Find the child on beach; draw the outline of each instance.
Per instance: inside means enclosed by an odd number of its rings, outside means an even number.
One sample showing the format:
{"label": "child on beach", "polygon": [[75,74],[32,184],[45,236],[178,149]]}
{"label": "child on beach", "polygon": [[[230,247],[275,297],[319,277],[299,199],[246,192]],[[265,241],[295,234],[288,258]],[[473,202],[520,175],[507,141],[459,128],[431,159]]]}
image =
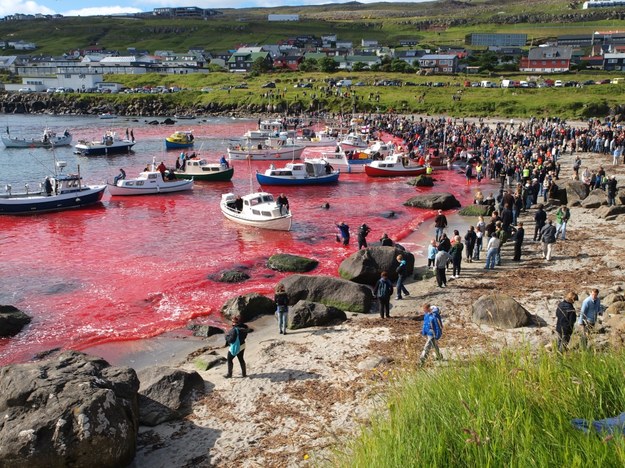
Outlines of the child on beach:
{"label": "child on beach", "polygon": [[428,339],[420,356],[420,364],[423,365],[431,349],[434,348],[438,361],[443,359],[436,341],[441,338],[443,326],[440,314],[440,309],[436,306],[432,306],[428,303],[423,304],[424,320],[421,334]]}
{"label": "child on beach", "polygon": [[437,251],[438,253],[437,243],[435,239],[433,239],[428,247],[428,251],[427,256],[428,262],[427,266],[429,270],[434,268],[434,263],[436,255]]}

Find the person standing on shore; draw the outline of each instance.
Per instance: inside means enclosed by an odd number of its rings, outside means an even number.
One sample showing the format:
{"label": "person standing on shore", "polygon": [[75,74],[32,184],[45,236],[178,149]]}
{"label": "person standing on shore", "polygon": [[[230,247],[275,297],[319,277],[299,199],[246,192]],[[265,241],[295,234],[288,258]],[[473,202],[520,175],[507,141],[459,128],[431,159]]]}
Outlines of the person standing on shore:
{"label": "person standing on shore", "polygon": [[374,288],[374,294],[378,301],[380,317],[383,318],[390,318],[390,299],[393,293],[393,287],[391,282],[388,278],[388,273],[385,271],[383,271],[380,278],[377,282]]}
{"label": "person standing on shore", "polygon": [[556,241],[556,228],[553,224],[553,222],[550,218],[542,229],[540,233],[540,239],[542,243],[543,250],[542,255],[544,259],[548,261],[551,260],[554,245]]}
{"label": "person standing on shore", "polygon": [[402,292],[405,296],[409,296],[409,291],[405,288],[404,283],[407,271],[406,261],[400,253],[396,258],[399,263],[396,269],[396,272],[398,276],[396,285],[397,293],[396,299],[401,301],[402,297]]}
{"label": "person standing on shore", "polygon": [[570,339],[573,332],[577,316],[573,303],[579,299],[575,292],[568,292],[564,298],[564,300],[559,303],[556,310],[556,327],[558,352],[563,352],[567,350]]}
{"label": "person standing on shore", "polygon": [[447,219],[442,210],[439,209],[437,215],[434,220],[435,230],[435,241],[439,242],[443,234],[444,230],[447,227],[448,223]]}
{"label": "person standing on shore", "polygon": [[516,231],[514,239],[514,252],[513,261],[521,261],[522,246],[524,238],[524,231],[523,222],[519,222]]}
{"label": "person standing on shore", "polygon": [[276,292],[274,298],[277,307],[276,314],[278,319],[279,329],[279,333],[286,335],[287,324],[288,320],[288,309],[289,299],[285,289],[284,285],[280,284],[276,288]]}
{"label": "person standing on shore", "polygon": [[246,377],[246,364],[244,359],[245,343],[249,328],[243,323],[241,321],[239,316],[232,317],[232,327],[225,335],[226,346],[228,346],[227,363],[227,374],[223,377],[228,378],[232,378],[234,356],[236,356],[241,367],[242,377]]}
{"label": "person standing on shore", "polygon": [[471,263],[473,258],[473,253],[475,246],[477,238],[475,231],[474,226],[470,226],[464,238],[466,251],[466,258],[467,262]]}
{"label": "person standing on shore", "polygon": [[439,308],[435,306],[431,306],[428,302],[423,305],[424,318],[423,325],[421,334],[427,338],[426,342],[420,357],[420,364],[423,365],[431,349],[434,349],[438,360],[442,360],[443,358],[439,348],[437,342],[442,336],[443,326]]}
{"label": "person standing on shore", "polygon": [[594,328],[599,317],[603,313],[600,299],[598,298],[599,290],[595,288],[591,290],[590,296],[585,299],[582,304],[579,317],[578,322],[582,329],[581,344],[583,349],[587,349],[590,336],[594,330]]}
{"label": "person standing on shore", "polygon": [[444,250],[439,250],[436,255],[434,263],[435,273],[436,271],[436,280],[439,288],[446,288],[446,270],[448,262],[452,260],[452,257]]}
{"label": "person standing on shore", "polygon": [[569,208],[565,205],[559,207],[556,213],[556,238],[560,236],[562,240],[566,240],[566,229],[568,221],[570,218],[570,212]]}
{"label": "person standing on shore", "polygon": [[459,278],[460,272],[461,270],[462,254],[464,246],[459,235],[454,237],[454,243],[450,251],[450,254],[452,258],[452,264],[453,268],[452,273],[452,278],[456,279]]}
{"label": "person standing on shore", "polygon": [[486,263],[484,269],[491,269],[491,270],[495,268],[496,261],[496,257],[499,251],[500,245],[500,240],[494,233],[490,237],[488,241],[487,248]]}
{"label": "person standing on shore", "polygon": [[607,198],[608,202],[608,206],[615,206],[616,204],[615,200],[617,192],[617,181],[615,175],[611,175],[608,179],[606,186]]}
{"label": "person standing on shore", "polygon": [[537,211],[534,216],[535,225],[534,236],[533,238],[534,242],[538,241],[540,238],[541,231],[545,224],[547,217],[543,204],[539,204]]}
{"label": "person standing on shore", "polygon": [[434,267],[434,263],[436,255],[438,251],[437,244],[436,240],[433,239],[428,247],[428,252],[427,256],[428,260],[428,269],[433,269]]}

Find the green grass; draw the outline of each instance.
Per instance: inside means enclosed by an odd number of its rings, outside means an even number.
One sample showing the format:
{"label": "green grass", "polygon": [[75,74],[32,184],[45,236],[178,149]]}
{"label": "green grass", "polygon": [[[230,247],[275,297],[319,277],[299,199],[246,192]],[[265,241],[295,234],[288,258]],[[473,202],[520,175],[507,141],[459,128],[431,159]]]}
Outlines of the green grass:
{"label": "green grass", "polygon": [[344,451],[336,455],[333,466],[352,467],[394,467],[459,466],[468,467],[505,466],[520,467],[537,466],[625,466],[625,440],[622,436],[608,437],[594,433],[586,434],[573,428],[570,421],[575,417],[593,420],[616,416],[625,410],[625,387],[622,380],[625,369],[625,352],[600,354],[588,353],[572,353],[565,356],[541,353],[537,356],[522,351],[505,353],[497,357],[482,357],[463,363],[456,362],[433,370],[417,370],[400,379],[388,398],[387,411],[374,417],[358,438]]}

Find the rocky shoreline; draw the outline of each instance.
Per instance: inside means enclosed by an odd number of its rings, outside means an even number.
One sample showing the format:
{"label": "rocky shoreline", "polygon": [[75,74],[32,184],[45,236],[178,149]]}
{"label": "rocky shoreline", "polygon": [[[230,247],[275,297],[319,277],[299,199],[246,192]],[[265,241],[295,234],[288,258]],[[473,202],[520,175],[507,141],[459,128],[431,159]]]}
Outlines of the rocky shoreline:
{"label": "rocky shoreline", "polygon": [[[426,371],[477,355],[520,345],[550,349],[554,338],[555,306],[569,289],[577,292],[582,301],[590,288],[599,287],[602,300],[609,308],[592,346],[599,348],[622,345],[625,339],[625,273],[622,266],[625,255],[625,237],[619,234],[623,218],[625,194],[621,189],[616,208],[608,209],[600,194],[574,196],[577,182],[571,180],[573,157],[568,154],[561,158],[561,186],[566,188],[572,215],[565,240],[556,244],[554,259],[548,262],[540,257],[540,244],[530,242],[534,209],[520,216],[527,230],[521,263],[511,262],[511,245],[504,246],[502,266],[492,271],[483,271],[483,262],[463,263],[463,273],[445,289],[437,288],[432,275],[423,268],[424,258],[415,258],[416,276],[407,285],[410,295],[399,301],[392,300],[391,319],[381,319],[375,314],[348,313],[345,320],[333,324],[291,331],[285,336],[279,335],[272,315],[253,320],[246,353],[248,377],[231,379],[224,379],[224,353],[219,335],[183,359],[171,358],[161,376],[170,376],[161,380],[180,390],[157,397],[167,401],[175,417],[139,427],[133,466],[289,466],[306,466],[330,461],[332,447],[341,447],[376,410],[383,410],[384,396],[395,379],[407,371],[414,371],[424,340],[420,335],[422,303],[426,301],[441,307],[446,330],[440,344],[446,361],[428,364]],[[508,296],[534,318],[513,329],[474,321],[473,307],[479,298],[495,293]],[[124,408],[130,407],[118,378],[126,375],[131,389],[137,384],[133,378],[89,358],[99,377],[89,385],[109,389]],[[602,165],[619,179],[625,177],[625,166],[611,166],[608,155],[588,153],[581,155],[585,165],[593,168]],[[450,217],[450,228],[464,232],[474,218]],[[200,393],[194,377],[182,378],[178,371],[200,376],[205,386]],[[145,394],[144,380],[156,392],[155,378],[139,377]],[[5,366],[0,382],[16,382],[16,378],[8,378]],[[77,362],[77,357],[64,355],[60,362]],[[17,394],[7,386],[2,393],[6,398]],[[1,435],[6,431],[0,430],[0,446],[11,447]],[[422,236],[430,236],[429,226],[422,226]],[[546,207],[553,216],[557,202]],[[289,282],[303,282],[296,274]],[[137,422],[132,419],[125,424],[130,427]],[[147,393],[156,400],[156,393]]]}

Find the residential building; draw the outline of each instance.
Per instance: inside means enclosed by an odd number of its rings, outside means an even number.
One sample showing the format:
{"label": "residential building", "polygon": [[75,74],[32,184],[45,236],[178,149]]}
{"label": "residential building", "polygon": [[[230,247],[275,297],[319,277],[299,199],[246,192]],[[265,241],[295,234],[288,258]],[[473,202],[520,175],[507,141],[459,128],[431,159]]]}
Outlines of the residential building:
{"label": "residential building", "polygon": [[560,73],[569,71],[571,62],[572,48],[565,46],[548,46],[546,47],[537,47],[530,49],[528,56],[520,58],[519,70],[522,72],[548,73]]}
{"label": "residential building", "polygon": [[447,54],[443,55],[439,54],[426,54],[418,59],[420,69],[428,71],[431,73],[441,74],[456,73],[458,69],[458,57],[455,55]]}
{"label": "residential building", "polygon": [[488,46],[511,47],[522,47],[526,45],[527,41],[527,34],[487,33],[472,33],[465,38],[465,43],[475,46]]}
{"label": "residential building", "polygon": [[426,54],[426,51],[422,49],[411,49],[413,50],[397,51],[395,53],[395,58],[402,60],[412,66],[418,65],[418,60]]}
{"label": "residential building", "polygon": [[338,68],[342,70],[352,70],[355,63],[361,63],[368,68],[370,68],[375,65],[379,65],[381,63],[381,59],[375,55],[348,55],[344,56],[335,56],[334,59],[338,64]]}
{"label": "residential building", "polygon": [[376,47],[378,46],[378,42],[377,40],[367,39],[361,39],[361,47],[365,48],[370,47]]}
{"label": "residential building", "polygon": [[273,61],[273,67],[276,69],[288,69],[296,71],[298,70],[300,65],[304,59],[303,55],[286,55],[275,58]]}
{"label": "residential building", "polygon": [[269,14],[267,18],[269,22],[276,22],[295,21],[299,21],[299,15],[297,14]]}
{"label": "residential building", "polygon": [[606,53],[603,57],[603,69],[607,71],[625,71],[625,53]]}
{"label": "residential building", "polygon": [[418,45],[419,41],[418,39],[403,39],[399,40],[399,45],[402,46],[414,46]]}
{"label": "residential building", "polygon": [[268,66],[272,66],[273,61],[269,52],[253,52],[241,51],[241,48],[231,56],[227,63],[228,69],[231,72],[247,72],[251,69],[252,65],[258,58],[262,58],[266,62]]}

